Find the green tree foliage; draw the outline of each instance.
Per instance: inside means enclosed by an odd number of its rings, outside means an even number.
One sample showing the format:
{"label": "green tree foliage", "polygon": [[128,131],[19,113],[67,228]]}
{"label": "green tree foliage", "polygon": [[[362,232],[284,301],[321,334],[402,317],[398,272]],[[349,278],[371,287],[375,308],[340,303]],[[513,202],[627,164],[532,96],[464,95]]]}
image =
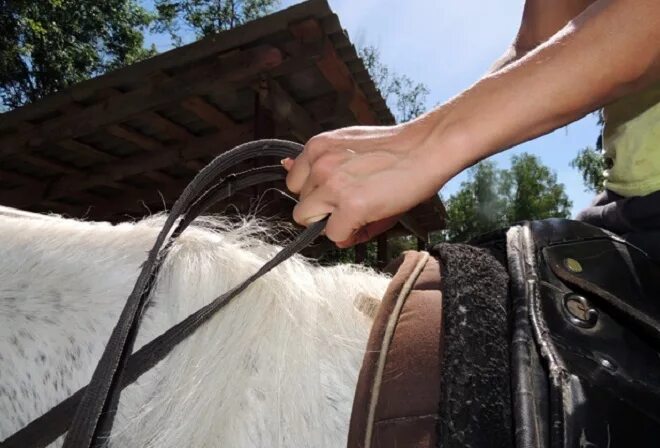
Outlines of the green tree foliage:
{"label": "green tree foliage", "polygon": [[190,33],[199,38],[231,29],[250,21],[273,12],[279,4],[279,0],[156,0],[155,4],[158,15],[156,31],[169,33],[175,45],[181,45],[184,41],[184,37]]}
{"label": "green tree foliage", "polygon": [[121,66],[131,64],[152,54],[153,50],[143,49],[143,32],[152,20],[152,16],[134,0],[44,0],[34,1],[0,0],[0,91],[1,109],[11,109],[33,101],[70,85]]}
{"label": "green tree foliage", "polygon": [[602,127],[604,124],[604,118],[602,110],[595,112],[598,118],[598,123],[601,127],[601,131],[597,139],[595,148],[590,146],[580,150],[575,158],[570,162],[570,166],[579,170],[582,176],[585,187],[585,191],[590,191],[597,193],[604,190],[604,177],[605,161],[603,156],[602,133]]}
{"label": "green tree foliage", "polygon": [[468,170],[468,180],[462,183],[459,191],[448,199],[446,203],[448,228],[444,232],[445,239],[453,241],[466,241],[473,237],[503,226],[506,221],[507,199],[502,193],[502,171],[498,169],[493,161],[483,161]]}
{"label": "green tree foliage", "polygon": [[447,229],[435,236],[434,240],[459,241],[466,241],[481,234],[504,227],[523,220],[542,219],[552,217],[569,217],[572,204],[565,193],[563,184],[557,183],[556,175],[533,155],[524,153],[511,158],[511,165],[509,169],[500,169],[491,161],[484,161],[471,168],[468,173],[468,180],[462,183],[460,190],[446,201],[448,220]]}
{"label": "green tree foliage", "polygon": [[389,67],[382,62],[379,50],[374,46],[366,46],[358,50],[359,54],[382,96],[394,111],[397,122],[406,122],[418,116],[424,112],[426,108],[425,104],[429,93],[429,89],[425,84],[416,82],[407,76],[396,73]]}
{"label": "green tree foliage", "polygon": [[603,172],[605,168],[602,152],[591,147],[586,147],[578,152],[578,155],[570,162],[570,166],[579,170],[581,173],[585,187],[585,191],[590,191],[597,193],[604,190],[604,174]]}
{"label": "green tree foliage", "polygon": [[507,222],[511,223],[531,219],[544,219],[554,217],[566,218],[570,216],[571,202],[566,195],[563,184],[557,182],[557,176],[535,156],[525,153],[511,158],[511,168],[502,171],[502,182],[503,194],[507,199]]}

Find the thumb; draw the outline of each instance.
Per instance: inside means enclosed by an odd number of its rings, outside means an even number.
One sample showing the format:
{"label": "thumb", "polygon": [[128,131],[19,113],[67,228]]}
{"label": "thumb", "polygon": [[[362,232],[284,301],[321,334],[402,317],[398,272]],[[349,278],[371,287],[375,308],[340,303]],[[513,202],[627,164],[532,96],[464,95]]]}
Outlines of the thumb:
{"label": "thumb", "polygon": [[287,172],[290,171],[294,164],[294,160],[290,158],[285,158],[281,160],[280,163]]}

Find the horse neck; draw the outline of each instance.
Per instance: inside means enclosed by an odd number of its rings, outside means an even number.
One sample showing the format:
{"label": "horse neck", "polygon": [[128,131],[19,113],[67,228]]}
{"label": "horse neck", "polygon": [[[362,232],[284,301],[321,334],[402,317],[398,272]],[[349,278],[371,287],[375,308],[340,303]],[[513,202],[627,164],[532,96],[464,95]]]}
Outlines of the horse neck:
{"label": "horse neck", "polygon": [[[356,380],[370,322],[352,306],[354,297],[363,294],[379,297],[387,283],[385,278],[352,267],[318,268],[297,257],[260,280],[171,353],[169,357],[123,392],[112,440],[113,445],[156,446],[335,446],[344,444]],[[29,286],[44,304],[47,290],[61,290],[61,316],[69,321],[31,330],[38,337],[46,333],[53,342],[48,358],[51,364],[41,375],[56,368],[72,392],[86,383],[119,311],[131,287],[139,265],[157,230],[145,224],[112,228],[76,223],[64,246],[52,248],[45,263],[52,263],[52,278]],[[160,277],[137,341],[138,347],[245,278],[277,249],[249,238],[249,231],[243,230],[215,233],[193,228],[172,249]],[[51,398],[25,414],[40,414],[62,399],[51,387],[36,394]],[[78,366],[72,369],[58,358],[57,347],[65,340],[70,347],[65,352],[79,353]],[[78,290],[66,290],[66,274],[78,271]],[[66,266],[55,267],[56,260],[67,260]],[[81,247],[75,256],[71,247]],[[39,388],[37,380],[30,387]],[[77,330],[70,331],[73,321]]]}

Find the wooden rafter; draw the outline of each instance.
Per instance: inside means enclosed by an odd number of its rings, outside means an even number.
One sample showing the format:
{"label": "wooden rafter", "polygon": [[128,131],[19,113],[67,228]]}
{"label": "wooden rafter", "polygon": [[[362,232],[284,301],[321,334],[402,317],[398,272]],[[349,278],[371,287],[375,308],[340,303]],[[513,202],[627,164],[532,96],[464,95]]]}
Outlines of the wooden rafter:
{"label": "wooden rafter", "polygon": [[186,99],[181,102],[182,107],[192,112],[199,118],[205,122],[219,129],[225,129],[234,125],[233,121],[225,114],[199,96],[193,96]]}
{"label": "wooden rafter", "polygon": [[[69,88],[62,92],[0,117],[0,165],[5,157],[16,158],[16,167],[30,166],[23,173],[11,173],[0,192],[0,203],[34,210],[64,212],[76,216],[116,219],[126,212],[137,217],[145,214],[144,204],[161,209],[170,205],[188,181],[189,170],[198,170],[217,153],[254,138],[279,137],[305,141],[315,134],[339,125],[375,124],[390,120],[386,107],[378,95],[339,22],[324,0],[312,0],[245,26],[202,41]],[[429,223],[427,209],[417,219],[405,223],[419,235]],[[261,193],[256,189],[243,191],[236,199],[241,208]],[[237,169],[249,169],[259,162],[252,161]],[[393,231],[406,232],[400,224]],[[197,127],[200,121],[210,126]],[[252,88],[254,96],[246,94]]]}
{"label": "wooden rafter", "polygon": [[[122,124],[113,124],[105,127],[105,131],[109,134],[133,144],[146,151],[155,151],[163,147],[158,140],[135,131]],[[150,171],[143,174],[148,178],[157,182],[166,182],[174,180],[169,175],[155,171]],[[67,106],[66,111],[79,112],[85,108],[73,102]],[[117,91],[112,91],[108,88],[106,92],[109,96],[121,94]],[[87,144],[88,149],[92,148],[96,151],[99,151]],[[112,155],[113,159],[118,158]],[[113,181],[112,185],[117,185]]]}
{"label": "wooden rafter", "polygon": [[73,166],[35,154],[25,154],[20,156],[20,159],[23,160],[33,166],[45,169],[55,173],[76,174],[81,174],[83,171]]}
{"label": "wooden rafter", "polygon": [[[68,214],[72,216],[86,216],[96,219],[109,219],[122,214],[128,215],[132,214],[141,215],[148,209],[144,207],[153,204],[163,205],[176,199],[186,185],[186,181],[176,180],[171,182],[157,183],[144,188],[125,186],[121,187],[121,195],[113,198],[103,198],[97,197],[92,200],[77,205],[57,203],[56,208],[58,212]],[[38,208],[47,209],[51,202],[47,200],[40,203]]]}
{"label": "wooden rafter", "polygon": [[[348,96],[349,100],[349,107],[359,123],[370,125],[374,125],[381,124],[374,113],[368,100],[353,78],[349,69],[337,53],[334,47],[330,41],[326,39],[323,51],[323,55],[315,64],[324,76],[337,92]],[[324,39],[325,34],[319,23],[316,19],[308,19],[292,25],[289,28],[292,34],[297,38],[303,41]]]}
{"label": "wooden rafter", "polygon": [[92,173],[83,175],[72,175],[54,181],[49,188],[42,184],[19,189],[0,192],[0,203],[18,207],[24,207],[47,200],[52,200],[78,192],[97,185],[105,185],[109,182],[115,182],[128,177],[164,168],[182,161],[193,160],[206,155],[213,155],[218,153],[218,149],[224,150],[250,139],[251,129],[250,125],[237,125],[223,133],[196,138],[183,143],[165,146],[162,150],[152,153],[148,152],[126,157],[108,165],[101,167]]}
{"label": "wooden rafter", "polygon": [[283,59],[280,51],[274,47],[266,45],[239,52],[233,56],[220,59],[203,67],[196,67],[173,78],[168,79],[156,85],[152,85],[114,97],[114,96],[77,112],[67,114],[47,121],[28,132],[20,132],[0,138],[0,157],[21,152],[26,153],[39,146],[47,140],[59,140],[87,135],[100,127],[118,123],[129,116],[153,109],[171,102],[182,100],[189,96],[213,91],[218,92],[235,90],[237,85],[248,84],[257,75],[280,65]]}
{"label": "wooden rafter", "polygon": [[278,82],[271,78],[267,82],[267,89],[259,89],[261,95],[263,104],[272,111],[276,118],[289,124],[292,131],[300,141],[306,141],[323,130],[318,123],[311,118],[306,110],[301,106],[297,102]]}

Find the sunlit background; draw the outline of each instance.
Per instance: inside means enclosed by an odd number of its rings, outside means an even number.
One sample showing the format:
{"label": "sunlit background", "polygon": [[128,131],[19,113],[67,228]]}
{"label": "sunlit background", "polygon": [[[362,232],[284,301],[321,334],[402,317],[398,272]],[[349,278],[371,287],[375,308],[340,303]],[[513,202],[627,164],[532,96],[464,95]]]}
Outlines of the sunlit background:
{"label": "sunlit background", "polygon": [[[430,91],[426,103],[431,108],[453,97],[479,79],[504,52],[513,41],[522,15],[523,0],[496,2],[477,0],[450,1],[442,0],[328,0],[356,47],[373,46],[378,48],[383,63],[395,71],[427,86]],[[573,215],[590,203],[593,193],[586,192],[580,173],[568,165],[579,149],[594,145],[599,133],[596,115],[590,114],[582,119],[552,133],[521,145],[493,157],[499,168],[507,168],[512,155],[527,152],[537,156],[557,174],[558,181],[564,184],[566,192],[573,204]],[[171,48],[171,41],[167,35],[151,35],[146,38],[146,45],[154,44],[160,53]],[[440,193],[446,198],[455,193],[466,178],[466,173],[462,173],[447,184]],[[299,0],[282,0],[279,6],[283,8],[302,2]],[[153,4],[152,0],[141,2],[149,9]]]}
{"label": "sunlit background", "polygon": [[[516,34],[522,12],[523,0],[494,2],[479,0],[411,0],[403,2],[399,0],[329,0],[331,7],[337,14],[356,46],[375,45],[379,49],[383,62],[398,72],[427,85],[431,91],[426,103],[430,108],[449,99],[476,81],[504,52]],[[580,148],[594,145],[599,132],[596,117],[592,114],[566,127],[493,157],[500,167],[507,167],[510,156],[515,153],[528,152],[537,156],[557,173],[558,181],[565,185],[567,194],[573,202],[573,214],[589,204],[592,194],[585,191],[579,172],[568,164]],[[466,174],[460,174],[441,191],[446,198],[457,190]],[[281,6],[290,6],[300,1],[284,0]]]}

